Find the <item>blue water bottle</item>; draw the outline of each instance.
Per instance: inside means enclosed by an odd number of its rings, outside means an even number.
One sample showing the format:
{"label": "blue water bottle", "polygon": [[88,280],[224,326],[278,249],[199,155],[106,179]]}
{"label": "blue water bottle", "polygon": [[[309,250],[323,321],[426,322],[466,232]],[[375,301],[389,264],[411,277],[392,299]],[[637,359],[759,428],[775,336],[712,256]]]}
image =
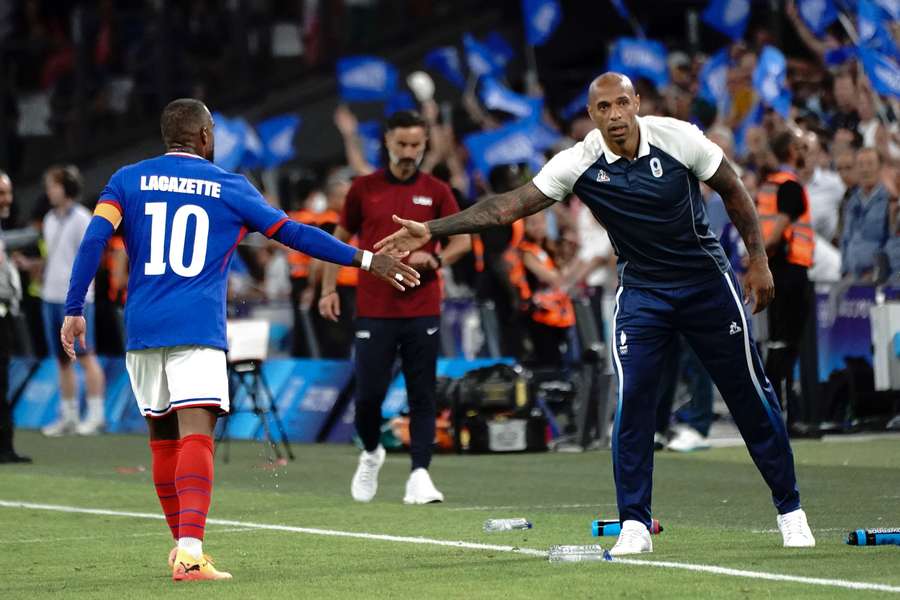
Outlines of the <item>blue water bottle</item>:
{"label": "blue water bottle", "polygon": [[877,529],[859,529],[848,533],[847,544],[861,546],[886,545],[900,545],[900,528],[881,528]]}

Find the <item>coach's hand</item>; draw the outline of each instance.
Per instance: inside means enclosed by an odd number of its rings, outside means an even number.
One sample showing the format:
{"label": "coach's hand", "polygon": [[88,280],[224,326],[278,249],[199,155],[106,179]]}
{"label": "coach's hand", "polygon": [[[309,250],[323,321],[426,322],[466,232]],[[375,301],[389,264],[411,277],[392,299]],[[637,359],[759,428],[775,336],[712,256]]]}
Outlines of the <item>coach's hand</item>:
{"label": "coach's hand", "polygon": [[76,338],[80,343],[82,348],[86,348],[86,322],[84,316],[66,316],[60,332],[60,337],[63,348],[70,360],[76,359],[75,344]]}
{"label": "coach's hand", "polygon": [[744,300],[745,304],[751,304],[753,314],[760,312],[768,306],[774,297],[775,289],[772,275],[768,266],[768,259],[764,258],[750,259],[744,282],[745,296]]}
{"label": "coach's hand", "polygon": [[383,253],[402,258],[425,244],[431,239],[431,235],[426,224],[401,218],[393,214],[393,221],[403,227],[402,229],[376,243],[374,248]]}
{"label": "coach's hand", "polygon": [[389,283],[402,292],[408,287],[414,287],[419,285],[420,281],[420,276],[418,272],[408,265],[402,263],[394,257],[384,253],[374,254],[369,272],[379,278]]}
{"label": "coach's hand", "polygon": [[410,254],[406,261],[407,264],[420,272],[425,271],[433,271],[439,268],[439,263],[433,254],[426,252],[417,251]]}
{"label": "coach's hand", "polygon": [[340,305],[340,298],[336,290],[332,290],[327,293],[323,293],[319,301],[318,306],[320,315],[324,318],[331,321],[337,322],[341,314]]}

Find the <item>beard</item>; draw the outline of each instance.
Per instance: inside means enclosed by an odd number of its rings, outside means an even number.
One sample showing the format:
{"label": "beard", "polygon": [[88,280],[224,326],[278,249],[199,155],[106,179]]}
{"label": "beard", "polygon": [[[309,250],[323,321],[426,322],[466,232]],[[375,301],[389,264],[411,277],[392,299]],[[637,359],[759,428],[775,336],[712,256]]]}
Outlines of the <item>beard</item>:
{"label": "beard", "polygon": [[388,150],[388,154],[390,162],[395,165],[404,167],[407,166],[413,166],[418,167],[424,159],[424,151],[419,154],[415,159],[411,158],[400,158],[390,150]]}

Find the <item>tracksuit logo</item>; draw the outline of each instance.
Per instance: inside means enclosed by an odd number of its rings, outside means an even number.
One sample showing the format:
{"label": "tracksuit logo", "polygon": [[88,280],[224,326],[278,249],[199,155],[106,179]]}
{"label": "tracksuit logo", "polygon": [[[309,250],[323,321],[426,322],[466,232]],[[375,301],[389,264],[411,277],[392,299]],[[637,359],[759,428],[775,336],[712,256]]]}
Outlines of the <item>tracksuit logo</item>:
{"label": "tracksuit logo", "polygon": [[624,331],[621,331],[619,338],[619,355],[627,355],[628,352],[627,339],[626,335]]}
{"label": "tracksuit logo", "polygon": [[741,332],[742,328],[738,325],[737,325],[736,321],[732,321],[730,325],[729,332],[730,335],[734,335]]}
{"label": "tracksuit logo", "polygon": [[598,173],[597,178],[597,182],[605,183],[610,181],[610,177],[608,175],[605,171],[601,169]]}

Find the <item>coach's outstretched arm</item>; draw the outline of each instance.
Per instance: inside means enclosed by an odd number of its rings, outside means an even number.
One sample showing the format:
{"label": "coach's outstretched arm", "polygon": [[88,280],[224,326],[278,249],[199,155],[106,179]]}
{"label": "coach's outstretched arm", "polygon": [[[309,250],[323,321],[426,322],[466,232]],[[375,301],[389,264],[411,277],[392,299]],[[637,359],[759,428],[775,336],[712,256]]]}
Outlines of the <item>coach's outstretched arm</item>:
{"label": "coach's outstretched arm", "polygon": [[773,279],[768,266],[768,259],[755,206],[745,187],[731,166],[727,158],[723,157],[722,162],[713,176],[705,182],[721,196],[731,220],[740,234],[748,251],[749,265],[744,281],[745,295],[745,303],[752,303],[752,310],[754,314],[764,309],[773,299],[775,292]]}
{"label": "coach's outstretched arm", "polygon": [[403,255],[420,247],[434,237],[440,238],[459,234],[476,233],[492,227],[510,224],[517,220],[540,211],[552,205],[555,201],[547,196],[530,182],[512,191],[488,197],[482,200],[465,210],[450,216],[422,223],[393,216],[393,220],[404,228],[374,244],[376,249],[397,256]]}

